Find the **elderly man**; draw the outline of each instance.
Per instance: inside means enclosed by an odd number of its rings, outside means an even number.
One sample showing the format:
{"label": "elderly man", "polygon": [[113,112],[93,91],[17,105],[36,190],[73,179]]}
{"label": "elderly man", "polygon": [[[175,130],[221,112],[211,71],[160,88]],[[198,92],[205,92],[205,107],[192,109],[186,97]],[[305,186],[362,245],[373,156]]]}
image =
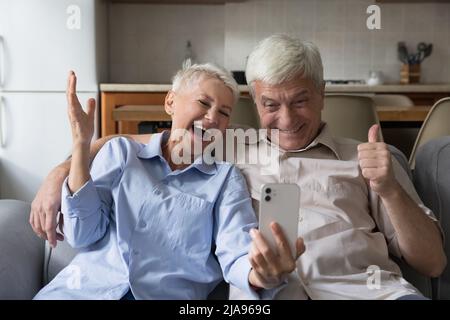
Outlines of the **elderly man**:
{"label": "elderly man", "polygon": [[[261,184],[272,182],[297,183],[302,189],[298,233],[304,240],[306,250],[297,261],[297,272],[293,275],[289,286],[280,294],[280,298],[299,298],[306,295],[312,299],[422,299],[420,292],[402,278],[400,268],[391,260],[390,255],[402,258],[416,270],[427,276],[436,277],[441,273],[446,264],[440,229],[432,212],[423,205],[404,171],[396,161],[392,159],[386,144],[377,141],[378,126],[374,125],[368,132],[368,142],[362,143],[347,139],[333,137],[326,124],[321,121],[324,94],[323,68],[319,51],[313,44],[283,35],[267,37],[257,45],[248,58],[246,73],[252,96],[257,106],[262,126],[268,129],[268,136],[247,146],[246,153],[256,152],[263,144],[277,151],[279,170],[272,174],[262,174],[260,164],[238,165],[246,178],[254,203],[258,201]],[[55,246],[56,212],[59,206],[59,192],[63,180],[68,173],[67,164],[63,164],[54,170],[44,183],[34,201],[30,221],[35,231]],[[369,268],[376,268],[380,286],[368,286],[368,272]],[[104,138],[95,145],[93,154],[109,138]],[[275,129],[278,134],[278,140],[270,139]],[[149,137],[132,137],[145,140]],[[232,290],[234,298],[239,296]]]}

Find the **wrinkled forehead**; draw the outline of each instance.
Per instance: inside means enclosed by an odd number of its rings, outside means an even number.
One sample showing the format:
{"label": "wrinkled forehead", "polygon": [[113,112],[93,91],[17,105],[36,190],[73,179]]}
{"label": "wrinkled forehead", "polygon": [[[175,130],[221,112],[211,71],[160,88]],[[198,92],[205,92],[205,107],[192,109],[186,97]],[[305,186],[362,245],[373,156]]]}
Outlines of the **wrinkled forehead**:
{"label": "wrinkled forehead", "polygon": [[304,96],[313,94],[318,93],[314,85],[313,81],[307,78],[300,77],[295,79],[278,84],[272,84],[257,80],[252,83],[252,88],[254,96],[256,100],[261,100],[262,98],[279,99],[291,99],[295,98],[299,96]]}

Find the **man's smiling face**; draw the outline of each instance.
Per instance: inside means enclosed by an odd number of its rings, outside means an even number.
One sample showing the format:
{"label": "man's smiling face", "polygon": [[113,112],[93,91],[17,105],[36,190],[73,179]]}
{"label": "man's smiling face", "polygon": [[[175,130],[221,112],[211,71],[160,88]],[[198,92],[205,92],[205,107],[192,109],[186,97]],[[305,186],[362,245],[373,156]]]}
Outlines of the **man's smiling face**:
{"label": "man's smiling face", "polygon": [[252,85],[253,87],[254,99],[258,109],[262,127],[269,129],[269,138],[271,129],[279,129],[279,146],[285,150],[297,150],[305,147],[317,136],[321,122],[321,112],[323,108],[323,88],[319,91],[311,80],[302,77],[298,77],[292,80],[276,85],[270,85],[258,80],[254,81]]}

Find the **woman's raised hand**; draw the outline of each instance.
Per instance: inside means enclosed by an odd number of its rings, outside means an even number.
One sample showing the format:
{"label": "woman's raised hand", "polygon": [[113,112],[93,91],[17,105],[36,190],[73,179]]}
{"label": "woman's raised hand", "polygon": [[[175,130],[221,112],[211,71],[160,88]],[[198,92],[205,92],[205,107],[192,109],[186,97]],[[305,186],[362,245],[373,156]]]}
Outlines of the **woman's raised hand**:
{"label": "woman's raised hand", "polygon": [[67,90],[68,114],[71,126],[73,145],[80,145],[89,146],[94,133],[95,99],[90,98],[87,102],[87,112],[84,111],[78,99],[76,92],[76,83],[77,79],[74,72],[70,71],[69,73]]}

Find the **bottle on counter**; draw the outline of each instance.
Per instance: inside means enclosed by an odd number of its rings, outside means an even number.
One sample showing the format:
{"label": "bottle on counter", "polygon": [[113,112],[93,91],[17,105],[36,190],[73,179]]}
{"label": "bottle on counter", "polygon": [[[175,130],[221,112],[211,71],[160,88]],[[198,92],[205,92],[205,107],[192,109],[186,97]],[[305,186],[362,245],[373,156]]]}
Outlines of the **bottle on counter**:
{"label": "bottle on counter", "polygon": [[188,40],[186,45],[184,58],[182,66],[185,68],[195,63],[195,56],[192,47],[191,41],[189,40]]}
{"label": "bottle on counter", "polygon": [[369,85],[379,85],[383,84],[383,79],[381,71],[370,71],[369,73],[369,77],[366,82],[368,86]]}

